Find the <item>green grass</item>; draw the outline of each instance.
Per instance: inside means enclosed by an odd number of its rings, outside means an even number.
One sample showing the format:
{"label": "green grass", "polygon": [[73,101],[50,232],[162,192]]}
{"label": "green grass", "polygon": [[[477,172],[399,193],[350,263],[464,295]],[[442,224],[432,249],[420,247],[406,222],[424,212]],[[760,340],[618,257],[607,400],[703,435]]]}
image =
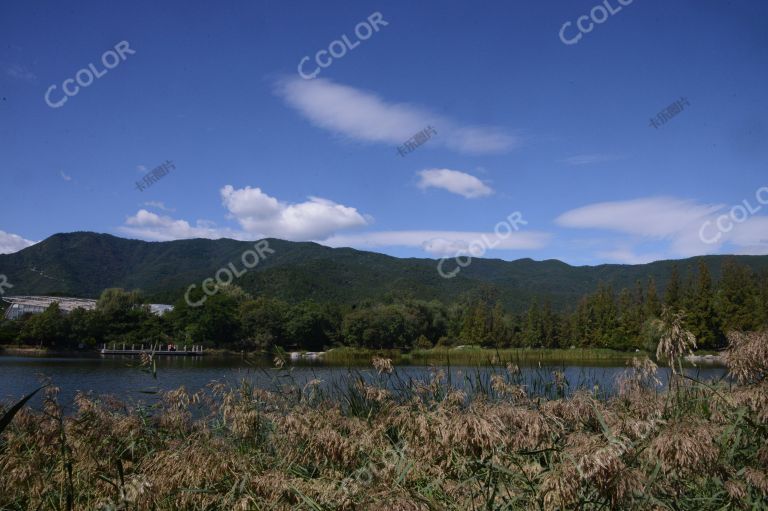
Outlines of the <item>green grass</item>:
{"label": "green grass", "polygon": [[502,364],[511,362],[521,365],[534,365],[538,363],[573,365],[583,365],[595,363],[617,363],[621,365],[637,356],[647,356],[645,352],[626,352],[607,349],[588,348],[568,349],[546,349],[524,348],[492,349],[475,346],[464,346],[457,348],[434,348],[426,350],[418,349],[408,352],[397,350],[374,350],[346,347],[333,349],[324,355],[323,361],[330,364],[351,365],[368,365],[373,356],[391,358],[395,364],[480,365]]}

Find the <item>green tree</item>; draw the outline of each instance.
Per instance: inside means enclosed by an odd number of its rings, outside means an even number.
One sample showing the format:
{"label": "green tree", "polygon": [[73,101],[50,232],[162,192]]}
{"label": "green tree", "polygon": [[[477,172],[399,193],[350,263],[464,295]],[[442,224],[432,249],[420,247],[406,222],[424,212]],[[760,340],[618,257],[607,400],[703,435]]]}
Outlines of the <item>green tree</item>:
{"label": "green tree", "polygon": [[117,288],[110,288],[103,291],[96,303],[95,316],[92,325],[95,331],[101,333],[104,343],[117,342],[131,344],[150,341],[145,337],[147,333],[141,326],[149,319],[150,314],[148,306],[144,304],[140,294],[135,291],[127,291]]}
{"label": "green tree", "polygon": [[412,344],[413,339],[407,340],[404,320],[400,310],[392,305],[380,305],[374,307],[359,309],[347,314],[343,321],[342,331],[345,342],[354,346],[382,349],[389,349],[397,347],[401,347]]}
{"label": "green tree", "polygon": [[724,339],[719,327],[717,314],[714,305],[714,290],[710,272],[707,263],[702,259],[699,263],[697,279],[690,294],[688,305],[689,312],[686,322],[687,328],[696,336],[699,348],[706,349],[712,349],[722,346]]}
{"label": "green tree", "polygon": [[294,306],[290,311],[285,327],[288,340],[296,346],[301,346],[314,351],[318,351],[331,344],[337,325],[334,324],[333,318],[324,307],[312,301],[307,301]]}
{"label": "green tree", "polygon": [[749,267],[740,264],[729,258],[723,263],[721,281],[715,302],[718,318],[724,332],[739,331],[748,331],[756,329],[760,324],[759,302],[758,293],[752,273]]}
{"label": "green tree", "polygon": [[237,300],[221,292],[208,297],[204,304],[197,307],[189,306],[184,299],[177,302],[173,311],[167,314],[167,319],[173,326],[175,332],[181,337],[180,342],[188,344],[198,344],[216,348],[237,347],[240,340],[240,323],[237,316],[238,311]]}
{"label": "green tree", "polygon": [[673,308],[677,308],[681,306],[682,293],[681,288],[680,277],[677,264],[673,264],[666,290],[665,297],[665,306]]}
{"label": "green tree", "polygon": [[289,305],[280,300],[263,297],[259,297],[254,300],[248,300],[241,303],[238,312],[238,319],[241,327],[244,349],[257,349],[269,351],[276,345],[282,346],[284,349],[287,345],[287,336],[285,331],[289,309]]}
{"label": "green tree", "polygon": [[655,279],[651,275],[648,280],[645,304],[645,318],[654,317],[659,317],[661,313],[661,304],[659,300]]}
{"label": "green tree", "polygon": [[420,335],[414,343],[414,348],[424,350],[431,349],[433,346],[432,342],[424,335]]}
{"label": "green tree", "polygon": [[65,344],[68,336],[68,325],[59,307],[58,303],[55,302],[50,304],[44,312],[29,317],[23,325],[21,334],[23,338],[29,341],[33,341],[43,346],[61,346]]}
{"label": "green tree", "polygon": [[69,325],[69,344],[73,346],[78,346],[96,347],[99,341],[103,337],[103,333],[97,329],[97,323],[95,320],[96,313],[80,308],[75,308],[67,317],[67,321]]}

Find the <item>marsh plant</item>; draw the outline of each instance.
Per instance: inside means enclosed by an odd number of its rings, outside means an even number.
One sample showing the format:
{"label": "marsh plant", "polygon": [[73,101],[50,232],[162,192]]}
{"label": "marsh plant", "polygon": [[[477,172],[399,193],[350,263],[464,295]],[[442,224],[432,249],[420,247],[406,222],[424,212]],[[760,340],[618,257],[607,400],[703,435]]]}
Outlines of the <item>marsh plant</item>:
{"label": "marsh plant", "polygon": [[[329,391],[320,380],[294,385],[289,365],[273,369],[275,385],[259,389],[244,381],[238,386],[215,382],[194,394],[183,388],[164,393],[153,405],[126,403],[107,396],[77,395],[73,409],[63,412],[53,387],[47,387],[42,407],[21,407],[3,432],[0,454],[0,509],[203,510],[289,509],[455,510],[672,509],[679,510],[764,509],[768,493],[768,332],[731,334],[728,359],[731,380],[700,382],[680,374],[676,385],[660,390],[656,364],[647,359],[635,359],[622,376],[614,396],[604,396],[582,389],[561,390],[570,384],[561,374],[547,380],[556,389],[548,399],[534,394],[524,384],[516,365],[500,360],[489,384],[458,388],[445,371],[436,368],[423,380],[402,380],[387,358],[377,357],[366,378],[350,373],[347,386]],[[688,336],[671,336],[661,350],[673,362],[690,346]]]}
{"label": "marsh plant", "polygon": [[668,362],[673,373],[678,374],[682,373],[682,363],[685,356],[693,354],[693,349],[697,348],[695,336],[685,328],[684,324],[685,314],[681,311],[677,311],[671,308],[665,308],[662,313],[662,335],[656,349],[656,358]]}

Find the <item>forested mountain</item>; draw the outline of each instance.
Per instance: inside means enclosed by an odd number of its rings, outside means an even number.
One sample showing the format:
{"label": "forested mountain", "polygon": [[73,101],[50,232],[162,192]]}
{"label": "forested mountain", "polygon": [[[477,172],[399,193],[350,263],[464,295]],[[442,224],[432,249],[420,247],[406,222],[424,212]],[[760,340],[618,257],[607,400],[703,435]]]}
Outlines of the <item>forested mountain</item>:
{"label": "forested mountain", "polygon": [[[272,252],[254,268],[221,288],[209,287],[209,296],[203,296],[201,283],[232,263],[237,272],[244,270],[242,254],[254,248],[254,242],[196,240],[150,243],[90,233],[59,234],[16,254],[0,256],[0,273],[7,276],[14,294],[37,293],[100,297],[96,310],[61,314],[56,303],[42,314],[0,322],[0,344],[18,342],[60,346],[95,345],[102,342],[140,343],[176,341],[247,350],[270,350],[275,347],[318,349],[339,345],[375,348],[425,348],[470,343],[490,347],[595,347],[652,350],[668,324],[670,313],[683,316],[685,327],[695,334],[700,348],[722,348],[727,332],[768,328],[768,257],[705,257],[632,266],[573,267],[558,261],[537,262],[527,259],[510,262],[476,259],[453,280],[439,277],[434,259],[403,259],[349,249],[332,249],[315,244],[267,240]],[[175,310],[158,318],[144,305],[149,301],[174,302]],[[184,295],[191,283],[198,287],[185,300]]]}
{"label": "forested mountain", "polygon": [[[434,299],[447,303],[492,292],[505,309],[514,312],[526,311],[534,299],[545,300],[557,311],[573,307],[581,297],[596,290],[601,283],[617,289],[634,288],[637,282],[653,278],[660,289],[665,289],[675,267],[682,280],[695,273],[699,261],[705,261],[715,281],[719,279],[723,263],[729,256],[709,256],[676,261],[661,261],[643,265],[608,265],[575,267],[556,260],[538,261],[523,259],[509,262],[496,259],[475,259],[454,278],[446,279],[437,274],[436,259],[400,258],[346,248],[329,248],[318,244],[268,239],[269,247],[275,251],[236,281],[237,285],[253,295],[277,298],[292,303],[308,300],[350,305],[366,300],[379,301],[386,298]],[[230,263],[242,270],[241,254],[253,247],[253,242],[199,239],[162,242],[147,242],[88,232],[57,234],[14,254],[0,255],[0,271],[14,287],[5,294],[49,294],[96,298],[106,288],[116,287],[140,291],[151,301],[172,303],[181,298],[189,285],[199,283]],[[768,270],[768,256],[732,256],[732,260],[748,267],[756,274]]]}

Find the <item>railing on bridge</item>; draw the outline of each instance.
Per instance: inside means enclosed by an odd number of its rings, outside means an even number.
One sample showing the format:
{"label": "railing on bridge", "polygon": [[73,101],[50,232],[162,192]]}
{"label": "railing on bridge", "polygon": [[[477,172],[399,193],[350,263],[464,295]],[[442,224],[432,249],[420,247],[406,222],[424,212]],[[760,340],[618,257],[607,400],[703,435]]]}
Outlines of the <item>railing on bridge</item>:
{"label": "railing on bridge", "polygon": [[181,348],[171,345],[158,343],[146,344],[133,344],[129,345],[125,343],[120,344],[116,343],[109,345],[105,343],[99,350],[101,354],[116,354],[137,355],[143,353],[159,355],[201,355],[205,352],[203,346],[199,345],[185,345]]}

